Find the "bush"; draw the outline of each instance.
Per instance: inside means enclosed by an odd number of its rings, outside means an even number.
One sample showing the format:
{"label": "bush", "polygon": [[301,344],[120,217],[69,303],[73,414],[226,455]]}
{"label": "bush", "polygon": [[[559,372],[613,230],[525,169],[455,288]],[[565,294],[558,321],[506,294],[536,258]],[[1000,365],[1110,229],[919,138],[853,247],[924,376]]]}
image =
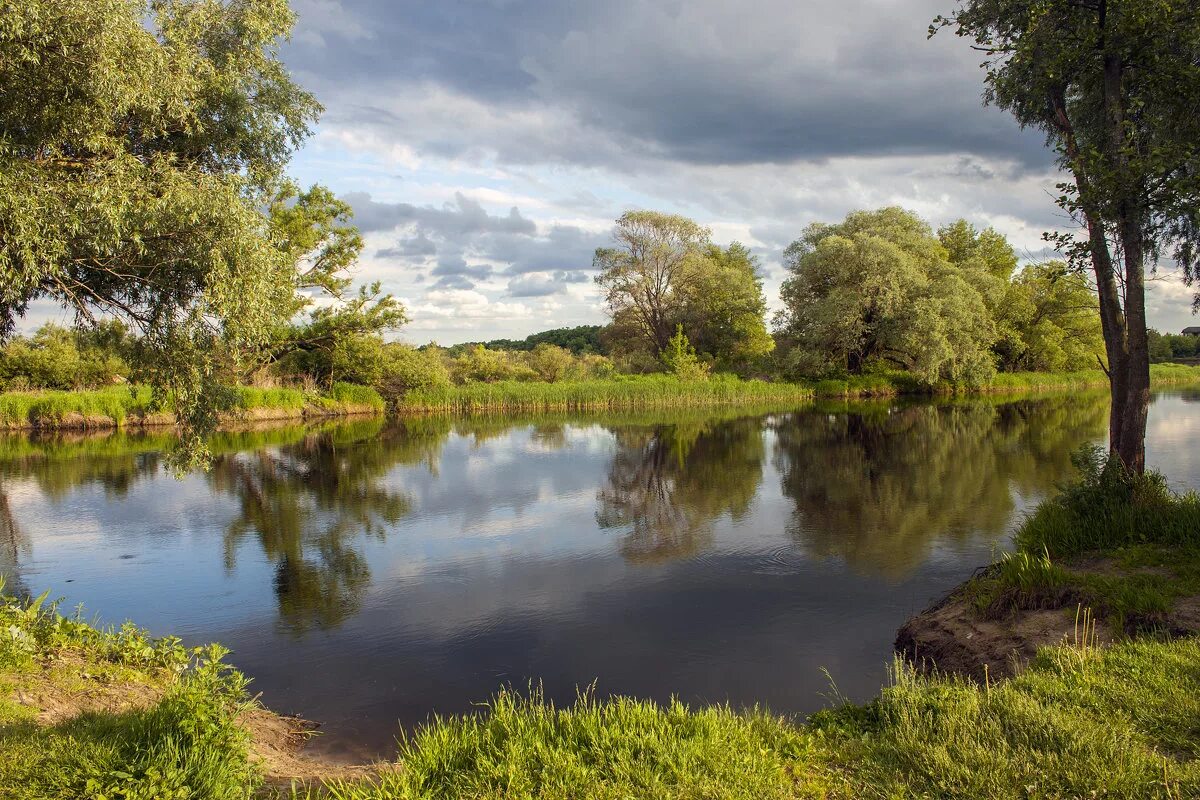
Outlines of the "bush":
{"label": "bush", "polygon": [[420,389],[437,389],[451,386],[450,373],[445,364],[439,350],[432,347],[420,350],[400,343],[393,343],[386,346],[386,360],[382,375],[374,385],[385,398],[392,402],[401,398],[410,391]]}
{"label": "bush", "polygon": [[550,382],[555,382],[566,379],[577,369],[577,361],[569,351],[561,347],[546,343],[542,343],[535,346],[525,359],[529,368],[533,370],[539,380]]}
{"label": "bush", "polygon": [[699,359],[694,348],[679,325],[676,333],[669,341],[667,348],[660,353],[660,357],[669,372],[682,381],[698,381],[705,380],[708,376],[710,366]]}
{"label": "bush", "polygon": [[515,380],[520,381],[529,380],[536,377],[536,373],[522,362],[511,352],[499,350],[490,350],[481,345],[477,345],[468,349],[452,361],[450,369],[451,376],[455,384],[480,383],[490,383]]}
{"label": "bush", "polygon": [[128,344],[125,329],[117,324],[102,325],[94,330],[74,330],[47,323],[30,338],[18,337],[9,342],[0,352],[0,387],[7,391],[19,391],[39,389],[70,390],[105,387],[115,382],[124,382],[131,371],[124,355]]}

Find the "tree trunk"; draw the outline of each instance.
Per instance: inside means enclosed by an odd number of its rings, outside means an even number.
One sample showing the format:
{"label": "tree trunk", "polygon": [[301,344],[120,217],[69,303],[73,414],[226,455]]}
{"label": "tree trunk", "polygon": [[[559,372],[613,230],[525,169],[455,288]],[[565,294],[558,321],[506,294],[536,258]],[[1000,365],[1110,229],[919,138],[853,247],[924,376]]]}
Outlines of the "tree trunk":
{"label": "tree trunk", "polygon": [[1125,271],[1126,354],[1124,396],[1122,411],[1123,418],[1118,439],[1110,444],[1127,470],[1139,475],[1145,471],[1145,435],[1150,397],[1149,355],[1145,312],[1144,265],[1145,251],[1139,211],[1126,207],[1122,211],[1122,242]]}

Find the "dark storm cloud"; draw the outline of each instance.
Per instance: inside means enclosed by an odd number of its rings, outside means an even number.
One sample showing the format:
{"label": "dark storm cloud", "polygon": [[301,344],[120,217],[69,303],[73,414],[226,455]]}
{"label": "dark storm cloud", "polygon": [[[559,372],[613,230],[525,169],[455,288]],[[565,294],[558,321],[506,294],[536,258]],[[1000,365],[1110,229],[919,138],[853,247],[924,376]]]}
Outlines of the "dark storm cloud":
{"label": "dark storm cloud", "polygon": [[802,4],[783,0],[731,3],[726,0],[614,0],[604,3],[551,0],[443,0],[437,3],[402,4],[380,0],[296,0],[301,22],[285,57],[326,102],[332,124],[365,126],[423,152],[453,157],[489,150],[503,159],[532,163],[606,164],[626,169],[635,159],[680,160],[704,164],[809,161],[849,155],[968,153],[1044,166],[1049,160],[1039,135],[1019,132],[1005,113],[980,108],[981,78],[977,56],[951,34],[925,39],[929,20],[953,6],[952,0],[817,0]]}

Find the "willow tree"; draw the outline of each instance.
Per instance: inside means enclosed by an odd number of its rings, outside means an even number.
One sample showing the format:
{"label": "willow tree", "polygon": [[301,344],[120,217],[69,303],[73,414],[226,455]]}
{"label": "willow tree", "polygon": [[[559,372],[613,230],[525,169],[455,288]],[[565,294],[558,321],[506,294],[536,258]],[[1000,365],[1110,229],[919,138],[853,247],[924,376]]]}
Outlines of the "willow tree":
{"label": "willow tree", "polygon": [[279,190],[284,166],[320,110],[315,98],[292,82],[276,51],[295,21],[285,0],[0,0],[0,329],[7,334],[34,301],[48,301],[73,312],[82,324],[116,316],[142,334],[153,384],[171,399],[192,440],[214,423],[220,405],[213,352],[242,352],[268,340],[277,318],[294,310],[296,255],[276,242],[267,208]]}
{"label": "willow tree", "polygon": [[1175,0],[964,0],[951,15],[935,19],[929,33],[949,26],[985,54],[985,100],[1011,112],[1022,126],[1042,131],[1071,180],[1059,185],[1058,205],[1079,222],[1082,233],[1050,234],[1077,269],[1091,268],[1097,285],[1111,394],[1110,448],[1128,470],[1141,473],[1145,465],[1144,441],[1149,398],[1149,360],[1145,304],[1145,276],[1165,253],[1172,256],[1190,284],[1200,272],[1200,55],[1200,4]]}
{"label": "willow tree", "polygon": [[876,211],[851,213],[840,225],[814,224],[784,251],[784,259],[789,275],[780,289],[784,308],[776,317],[776,331],[787,345],[789,370],[802,375],[857,373],[872,365],[885,365],[910,371],[929,384],[941,379],[979,384],[988,381],[995,372],[991,347],[995,339],[994,324],[983,297],[976,287],[980,277],[969,268],[951,263],[948,252],[926,223],[900,208],[887,208]]}

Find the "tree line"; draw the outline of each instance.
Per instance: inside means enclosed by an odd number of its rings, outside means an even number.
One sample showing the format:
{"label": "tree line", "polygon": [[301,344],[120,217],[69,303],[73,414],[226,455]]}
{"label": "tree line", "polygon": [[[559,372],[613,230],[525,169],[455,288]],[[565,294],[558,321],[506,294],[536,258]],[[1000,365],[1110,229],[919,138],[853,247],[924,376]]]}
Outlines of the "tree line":
{"label": "tree line", "polygon": [[[782,311],[768,330],[759,267],[747,247],[715,245],[708,230],[684,217],[648,211],[628,212],[616,224],[614,246],[596,252],[595,265],[611,322],[599,336],[618,369],[635,372],[664,368],[693,379],[712,369],[763,375],[833,374],[887,366],[908,370],[925,380],[985,381],[995,370],[1103,367],[1110,376],[1112,448],[1127,470],[1142,471],[1151,354],[1145,315],[1145,273],[1166,253],[1192,281],[1200,264],[1200,82],[1200,8],[1195,4],[1060,0],[964,0],[951,15],[934,19],[929,35],[948,27],[984,53],[985,98],[1045,134],[1066,176],[1055,201],[1079,227],[1046,236],[1066,259],[1019,270],[1001,236],[960,223],[935,232],[898,208],[852,214],[838,224],[813,225],[788,249]],[[70,311],[85,329],[118,319],[136,339],[135,373],[173,401],[193,453],[216,422],[228,382],[270,373],[322,379],[370,359],[382,367],[364,379],[435,367],[435,358],[382,342],[408,319],[404,308],[377,284],[354,290],[349,271],[364,246],[347,205],[321,185],[303,189],[287,178],[286,166],[322,112],[317,99],[293,80],[278,55],[296,20],[286,0],[27,0],[6,7],[0,26],[0,293],[0,336],[10,336],[32,302],[48,301]],[[1094,301],[1082,276],[1087,271],[1096,290]]]}

